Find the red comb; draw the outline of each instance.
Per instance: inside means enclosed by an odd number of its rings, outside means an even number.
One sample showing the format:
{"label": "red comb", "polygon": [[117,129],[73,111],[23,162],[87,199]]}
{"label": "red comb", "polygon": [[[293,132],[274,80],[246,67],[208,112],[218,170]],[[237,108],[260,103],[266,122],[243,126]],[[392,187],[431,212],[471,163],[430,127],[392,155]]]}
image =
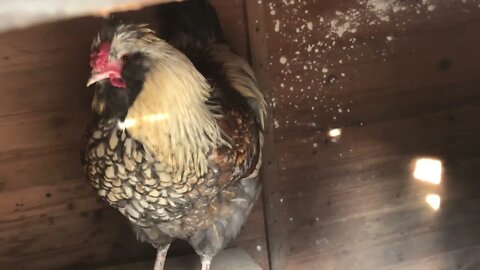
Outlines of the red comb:
{"label": "red comb", "polygon": [[110,45],[108,42],[104,42],[100,44],[98,52],[92,52],[90,56],[90,65],[93,69],[94,71],[99,72],[103,70],[106,66],[108,62],[108,57],[110,50]]}

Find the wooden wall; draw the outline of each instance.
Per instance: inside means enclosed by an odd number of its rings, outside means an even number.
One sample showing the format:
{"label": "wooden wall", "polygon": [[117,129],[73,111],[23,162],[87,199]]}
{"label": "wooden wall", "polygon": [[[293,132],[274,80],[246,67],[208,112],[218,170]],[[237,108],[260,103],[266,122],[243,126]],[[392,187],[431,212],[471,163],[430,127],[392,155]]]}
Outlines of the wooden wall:
{"label": "wooden wall", "polygon": [[[268,247],[271,270],[348,269],[449,269],[480,269],[480,200],[476,169],[480,165],[477,116],[480,112],[479,47],[480,9],[476,1],[309,0],[305,1],[283,0],[214,0],[227,36],[236,51],[251,58],[259,80],[267,95],[270,108],[263,175],[265,186],[263,199],[268,245],[265,240],[264,216],[260,202],[235,245],[244,247],[267,270],[269,266],[266,252]],[[154,258],[153,250],[148,246],[136,242],[125,219],[99,201],[84,178],[78,162],[79,139],[90,116],[89,107],[92,92],[83,86],[88,75],[88,48],[101,20],[94,18],[82,18],[0,34],[0,79],[2,102],[0,111],[0,269],[91,269],[96,266],[112,265]],[[425,156],[437,158],[443,162],[443,179],[440,185],[419,182],[412,177],[414,160]],[[440,209],[435,211],[424,201],[427,194],[437,194],[441,199]],[[333,128],[341,128],[341,135],[334,139],[327,134]],[[184,245],[178,245],[171,255],[189,252]]]}
{"label": "wooden wall", "polygon": [[[92,90],[85,87],[90,71],[88,62],[90,43],[101,25],[102,19],[85,17],[18,30],[0,34],[0,94],[2,101],[0,108],[0,269],[92,269],[98,266],[113,265],[143,260],[154,260],[154,250],[149,245],[138,243],[126,220],[115,211],[98,200],[94,191],[86,180],[80,166],[79,141],[91,116],[90,109]],[[219,13],[227,36],[235,50],[244,56],[248,56],[245,16],[242,2],[233,1],[213,1]],[[263,213],[260,202],[253,213],[242,234],[232,246],[242,246],[267,270],[268,265]],[[174,245],[171,255],[192,252],[183,244]],[[152,9],[135,12],[135,17],[151,20]]]}
{"label": "wooden wall", "polygon": [[[266,39],[266,48],[262,58],[269,62],[266,77],[274,127],[267,156],[265,200],[272,270],[348,269],[480,269],[480,205],[478,173],[480,143],[478,139],[480,107],[480,35],[480,9],[477,1],[386,1],[320,0],[298,1],[264,0],[261,6]],[[422,156],[432,156],[444,162],[443,182],[439,185],[422,183],[412,178],[412,161]],[[440,210],[434,211],[425,201],[426,194],[438,194],[441,199]],[[328,136],[328,130],[341,128],[341,136],[335,140]]]}

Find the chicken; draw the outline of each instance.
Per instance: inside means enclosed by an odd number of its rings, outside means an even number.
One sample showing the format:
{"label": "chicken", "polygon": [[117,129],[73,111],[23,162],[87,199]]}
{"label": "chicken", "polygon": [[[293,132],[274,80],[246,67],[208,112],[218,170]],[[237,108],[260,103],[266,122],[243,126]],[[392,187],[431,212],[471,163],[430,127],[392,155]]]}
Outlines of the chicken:
{"label": "chicken", "polygon": [[263,129],[266,105],[251,68],[245,60],[235,54],[225,45],[215,12],[207,1],[198,0],[170,5],[163,14],[173,19],[171,28],[163,31],[162,39],[144,24],[127,24],[109,21],[93,41],[90,62],[92,73],[87,85],[96,85],[92,106],[95,116],[84,138],[82,162],[86,175],[100,196],[129,220],[139,240],[147,242],[157,249],[156,270],[163,269],[168,248],[173,240],[182,239],[189,242],[201,259],[203,270],[209,270],[212,258],[238,234],[261,190],[258,175],[262,160]]}

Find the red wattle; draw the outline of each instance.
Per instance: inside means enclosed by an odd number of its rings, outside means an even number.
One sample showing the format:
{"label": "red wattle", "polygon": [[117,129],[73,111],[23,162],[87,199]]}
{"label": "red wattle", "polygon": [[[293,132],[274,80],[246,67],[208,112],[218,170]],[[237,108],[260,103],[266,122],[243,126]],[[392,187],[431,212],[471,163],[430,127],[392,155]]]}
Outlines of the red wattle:
{"label": "red wattle", "polygon": [[126,83],[125,82],[122,78],[115,76],[115,74],[110,74],[110,81],[113,86],[120,88],[124,88],[126,87]]}

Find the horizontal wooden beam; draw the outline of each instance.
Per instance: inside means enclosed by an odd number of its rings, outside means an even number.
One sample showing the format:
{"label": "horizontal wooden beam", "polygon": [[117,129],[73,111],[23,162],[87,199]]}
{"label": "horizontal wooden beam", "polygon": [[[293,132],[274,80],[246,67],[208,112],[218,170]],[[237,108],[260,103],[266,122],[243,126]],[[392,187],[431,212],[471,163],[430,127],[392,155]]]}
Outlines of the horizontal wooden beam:
{"label": "horizontal wooden beam", "polygon": [[20,1],[0,0],[1,9],[0,10],[0,32],[30,26],[35,24],[88,15],[99,16],[106,16],[113,12],[127,11],[139,9],[147,6],[164,3],[173,2],[180,2],[183,0],[91,0],[85,0],[81,1],[71,0],[24,0]]}

